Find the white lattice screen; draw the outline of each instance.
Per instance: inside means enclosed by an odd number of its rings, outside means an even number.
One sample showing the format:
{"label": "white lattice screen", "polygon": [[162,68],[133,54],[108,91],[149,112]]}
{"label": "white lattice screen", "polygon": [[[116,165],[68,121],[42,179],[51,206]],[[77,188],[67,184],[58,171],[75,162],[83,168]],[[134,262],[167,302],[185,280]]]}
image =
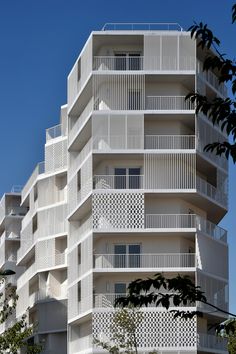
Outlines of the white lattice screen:
{"label": "white lattice screen", "polygon": [[55,207],[52,207],[38,212],[38,227],[37,234],[38,232],[38,237],[44,237],[61,233],[66,233],[67,231],[67,204],[62,204]]}
{"label": "white lattice screen", "polygon": [[192,189],[196,188],[196,154],[186,154],[182,153],[180,154],[144,154],[144,162],[145,188],[150,189]]}
{"label": "white lattice screen", "polygon": [[93,227],[96,229],[123,229],[135,229],[144,228],[144,193],[94,193],[93,196],[92,206],[93,216]]}
{"label": "white lattice screen", "polygon": [[67,139],[66,139],[61,140],[61,141],[49,144],[45,146],[45,172],[52,172],[58,169],[65,168],[67,167]]}
{"label": "white lattice screen", "polygon": [[[141,322],[137,328],[138,347],[145,349],[146,348],[152,348],[156,349],[161,348],[175,348],[179,350],[184,349],[196,348],[197,342],[197,336],[196,319],[188,320],[178,318],[173,320],[173,314],[167,311],[147,310],[149,309],[143,311],[143,317]],[[103,335],[109,338],[110,328],[112,322],[113,310],[108,311],[94,312],[93,317],[93,331],[94,337],[101,338]]]}

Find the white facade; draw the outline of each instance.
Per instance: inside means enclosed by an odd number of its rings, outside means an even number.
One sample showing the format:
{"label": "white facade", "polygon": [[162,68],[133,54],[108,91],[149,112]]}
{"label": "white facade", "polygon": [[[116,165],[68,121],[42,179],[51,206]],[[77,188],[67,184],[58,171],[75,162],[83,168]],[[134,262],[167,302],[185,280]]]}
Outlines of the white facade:
{"label": "white facade", "polygon": [[[205,143],[225,139],[224,135],[202,115],[195,116],[194,106],[185,100],[186,93],[197,90],[211,97],[226,95],[225,86],[219,86],[216,74],[202,72],[203,52],[197,48],[189,33],[182,31],[152,31],[107,30],[92,33],[68,77],[68,207],[69,211],[68,262],[68,354],[99,352],[102,350],[93,347],[92,338],[108,335],[114,301],[132,280],[162,272],[168,277],[186,273],[204,290],[209,301],[224,309],[228,309],[228,262],[227,233],[217,225],[227,211],[227,161],[223,158],[204,152]],[[161,353],[226,353],[225,344],[216,340],[213,330],[209,330],[211,324],[222,321],[223,315],[196,304],[204,313],[203,318],[191,321],[173,320],[172,314],[160,308],[144,308],[144,318],[139,329],[139,350],[143,353],[155,348]]]}
{"label": "white facade", "polygon": [[[35,336],[43,345],[43,353],[60,354],[98,353],[102,350],[94,347],[92,338],[108,333],[115,298],[124,292],[129,282],[139,277],[146,277],[161,272],[169,278],[180,274],[187,275],[205,291],[208,301],[223,309],[228,310],[228,255],[227,232],[217,225],[227,212],[227,190],[228,168],[226,159],[206,152],[203,147],[209,142],[224,140],[225,136],[202,115],[196,115],[193,105],[185,100],[186,93],[197,90],[209,97],[223,96],[227,93],[223,85],[219,86],[215,73],[202,73],[203,53],[190,38],[190,34],[181,30],[102,30],[91,34],[68,77],[68,103],[62,107],[60,125],[47,130],[45,149],[45,162],[38,165],[22,190],[22,207],[29,209],[22,222],[21,244],[17,254],[17,264],[26,268],[16,283],[19,296],[16,316],[20,316],[29,308],[29,324],[35,324]],[[139,329],[139,353],[146,353],[155,348],[161,354],[226,353],[225,344],[217,340],[211,325],[221,321],[226,317],[221,313],[198,304],[186,310],[201,309],[205,315],[201,318],[188,321],[172,319],[173,315],[160,307],[143,309],[144,317]]]}

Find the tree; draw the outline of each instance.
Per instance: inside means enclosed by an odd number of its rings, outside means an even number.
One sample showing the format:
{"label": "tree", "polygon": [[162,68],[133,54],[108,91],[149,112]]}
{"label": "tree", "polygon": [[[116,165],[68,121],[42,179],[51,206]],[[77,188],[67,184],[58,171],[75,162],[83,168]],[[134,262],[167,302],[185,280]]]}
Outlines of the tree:
{"label": "tree", "polygon": [[[108,339],[106,338],[101,340],[97,338],[94,338],[94,343],[99,346],[106,350],[110,353],[117,354],[121,353],[128,354],[138,354],[138,339],[137,330],[142,321],[143,317],[142,312],[132,307],[127,307],[129,308],[117,309],[112,315],[110,330],[110,338]],[[157,351],[153,351],[148,354],[153,354],[157,353]]]}
{"label": "tree", "polygon": [[[35,354],[39,353],[42,349],[41,345],[37,344],[30,345],[27,340],[33,333],[34,328],[27,326],[26,315],[23,315],[18,321],[8,327],[0,336],[0,354],[7,354],[5,353],[17,354],[19,351],[19,349],[24,349],[27,354]],[[0,293],[0,324],[4,324],[13,314],[15,310],[17,302],[18,296],[16,295],[15,288],[7,284],[5,288],[5,293]],[[6,276],[11,275],[16,273],[10,270],[6,270],[1,272],[0,273],[0,283],[4,282]]]}
{"label": "tree", "polygon": [[[177,277],[169,279],[160,274],[156,274],[153,278],[142,279],[138,279],[130,283],[127,289],[127,296],[117,298],[115,304],[117,306],[121,306],[125,308],[131,306],[140,309],[141,307],[150,305],[158,307],[160,305],[168,310],[172,303],[175,307],[186,306],[187,304],[195,306],[196,302],[202,302],[218,311],[234,317],[228,321],[216,326],[216,334],[228,339],[228,346],[230,354],[235,354],[236,350],[236,339],[235,335],[236,323],[236,315],[220,308],[208,302],[203,292],[199,286],[196,286],[188,276],[182,276],[178,275]],[[201,316],[204,314],[200,311],[188,311],[173,309],[170,311],[174,313],[174,318],[180,317],[186,319],[190,319],[196,316]]]}
{"label": "tree", "polygon": [[[214,152],[218,155],[224,155],[227,159],[230,155],[235,163],[236,161],[236,103],[235,99],[236,89],[236,61],[228,58],[219,51],[220,41],[207,26],[201,22],[199,24],[195,23],[189,29],[191,32],[191,37],[197,40],[198,46],[205,50],[206,55],[203,66],[204,71],[212,70],[212,71],[217,72],[219,79],[219,83],[229,83],[230,94],[232,98],[229,97],[225,98],[217,97],[210,99],[198,93],[194,92],[187,95],[185,98],[196,104],[196,113],[201,112],[205,114],[212,122],[220,127],[222,131],[224,130],[230,138],[232,142],[226,141],[209,143],[205,148],[206,151]],[[236,3],[232,7],[232,23],[236,23]]]}

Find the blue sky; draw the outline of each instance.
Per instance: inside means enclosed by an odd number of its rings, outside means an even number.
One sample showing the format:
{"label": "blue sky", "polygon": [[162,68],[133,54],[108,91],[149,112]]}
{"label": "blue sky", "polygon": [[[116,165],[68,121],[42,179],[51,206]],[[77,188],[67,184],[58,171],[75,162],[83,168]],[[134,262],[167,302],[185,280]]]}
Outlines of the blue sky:
{"label": "blue sky", "polygon": [[[235,50],[236,25],[232,26],[230,13],[233,1],[226,0],[222,1],[206,0],[147,0],[143,1],[137,0],[86,0],[0,0],[0,116],[1,120],[0,141],[0,161],[2,167],[0,177],[0,194],[10,190],[12,185],[17,184],[23,185],[27,180],[37,162],[43,161],[43,146],[45,138],[45,129],[54,125],[58,124],[60,106],[66,103],[66,84],[67,76],[85,41],[92,30],[99,30],[106,22],[178,22],[185,30],[192,24],[194,20],[208,23],[215,33],[221,39],[223,51],[234,58]],[[236,243],[234,235],[236,228],[236,218],[234,205],[236,196],[236,167],[230,163],[230,211],[221,224],[229,230],[230,258],[230,309],[236,313],[236,282],[234,272],[236,268]]]}

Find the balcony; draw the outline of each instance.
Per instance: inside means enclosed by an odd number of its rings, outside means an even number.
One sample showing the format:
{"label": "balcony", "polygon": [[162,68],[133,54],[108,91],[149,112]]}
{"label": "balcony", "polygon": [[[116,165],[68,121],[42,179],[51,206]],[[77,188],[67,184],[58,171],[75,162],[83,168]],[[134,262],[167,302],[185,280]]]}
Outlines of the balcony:
{"label": "balcony", "polygon": [[173,111],[190,111],[195,109],[193,103],[188,100],[185,99],[185,96],[147,96],[146,99],[146,110],[150,110]]}
{"label": "balcony", "polygon": [[187,56],[181,56],[178,61],[177,57],[171,56],[141,56],[139,55],[135,56],[130,55],[128,56],[95,56],[93,59],[93,70],[100,71],[136,71],[140,70],[149,71],[184,71],[195,70],[195,57]]}
{"label": "balcony", "polygon": [[93,109],[93,99],[92,97],[80,115],[77,119],[75,123],[72,127],[69,133],[69,144],[70,146],[78,134],[80,130],[84,125],[87,121]]}
{"label": "balcony", "polygon": [[95,254],[94,257],[95,270],[100,269],[122,269],[139,268],[136,270],[140,271],[141,268],[154,270],[161,269],[189,268],[196,268],[196,255],[189,253],[172,253],[170,254]]}
{"label": "balcony", "polygon": [[47,142],[58,137],[62,136],[62,125],[60,124],[55,126],[54,126],[50,128],[46,129],[46,142]]}
{"label": "balcony", "polygon": [[142,175],[95,175],[93,181],[93,188],[96,189],[143,189],[144,187],[144,176]]}
{"label": "balcony", "polygon": [[224,83],[219,83],[219,79],[211,70],[205,71],[207,70],[203,71],[203,61],[202,63],[199,59],[197,62],[197,72],[200,78],[201,78],[211,85],[213,88],[219,92],[225,97],[227,96],[227,88]]}
{"label": "balcony", "polygon": [[196,181],[196,188],[199,193],[204,195],[216,202],[220,204],[225,208],[227,208],[228,202],[228,197],[226,193],[221,189],[223,188],[217,188],[212,185],[203,179],[197,176]]}
{"label": "balcony", "polygon": [[44,173],[45,171],[45,166],[44,162],[39,162],[41,163],[38,163],[32,174],[26,183],[23,189],[22,190],[22,202],[23,202],[29,193],[31,189],[35,183],[39,175]]}
{"label": "balcony", "polygon": [[196,148],[196,144],[195,142],[196,138],[195,135],[145,135],[144,138],[144,148],[146,149],[175,150],[187,150],[191,149],[191,150]]}
{"label": "balcony", "polygon": [[[122,293],[102,293],[98,294],[95,294],[94,297],[94,308],[114,308],[115,300],[121,297],[124,297],[128,294]],[[193,306],[193,304],[188,302],[187,303],[186,305],[181,304],[181,307],[189,307]],[[149,304],[148,307],[152,307],[156,308],[156,305],[154,304]],[[170,307],[174,307],[172,300],[170,300]],[[163,293],[165,293],[164,290]],[[161,307],[161,305],[158,306]]]}
{"label": "balcony", "polygon": [[223,338],[220,338],[213,334],[213,335],[201,333],[199,333],[198,336],[197,343],[198,347],[199,347],[206,350],[209,349],[211,353],[214,349],[216,350],[223,351],[226,353],[228,353],[227,346],[227,339]]}
{"label": "balcony", "polygon": [[92,151],[92,139],[90,139],[85,145],[82,150],[78,153],[76,157],[71,159],[70,162],[69,176],[71,177],[79,168],[82,163]]}

